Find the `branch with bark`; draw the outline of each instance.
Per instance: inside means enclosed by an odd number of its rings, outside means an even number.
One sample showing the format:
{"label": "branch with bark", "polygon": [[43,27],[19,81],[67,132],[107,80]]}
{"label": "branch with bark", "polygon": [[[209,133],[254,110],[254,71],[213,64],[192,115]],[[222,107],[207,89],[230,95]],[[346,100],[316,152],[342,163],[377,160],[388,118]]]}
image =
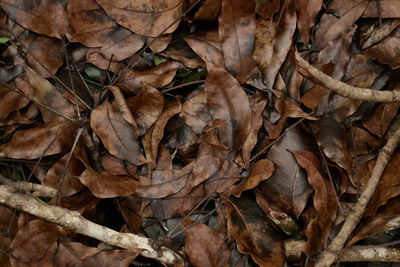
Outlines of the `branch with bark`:
{"label": "branch with bark", "polygon": [[[16,209],[21,210],[45,220],[67,228],[77,233],[91,237],[104,242],[110,245],[116,246],[127,249],[133,249],[139,251],[142,256],[155,259],[166,264],[184,264],[184,260],[182,256],[175,251],[159,244],[151,239],[130,233],[123,233],[117,232],[111,229],[92,222],[84,218],[80,213],[56,206],[49,205],[37,198],[27,193],[21,193],[20,189],[31,191],[29,187],[29,183],[24,184],[24,188],[20,188],[19,184],[9,183],[10,184],[0,185],[0,203]],[[40,192],[45,191],[52,192],[54,189],[41,185],[36,185],[36,189],[40,188]]]}

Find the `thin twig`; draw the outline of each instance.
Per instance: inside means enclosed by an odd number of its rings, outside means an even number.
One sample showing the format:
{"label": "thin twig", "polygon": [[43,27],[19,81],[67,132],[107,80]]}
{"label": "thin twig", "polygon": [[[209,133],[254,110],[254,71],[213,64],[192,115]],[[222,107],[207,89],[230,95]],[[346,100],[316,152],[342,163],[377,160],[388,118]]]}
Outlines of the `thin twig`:
{"label": "thin twig", "polygon": [[326,250],[321,252],[320,257],[315,266],[318,267],[328,267],[337,259],[341,251],[360,220],[366,208],[376,189],[380,179],[393,153],[399,144],[400,142],[400,114],[393,121],[388,134],[389,138],[385,146],[381,150],[379,154],[374,168],[366,186],[360,196],[352,211],[347,217],[341,229]]}
{"label": "thin twig", "polygon": [[161,91],[162,94],[165,94],[177,89],[178,89],[188,86],[197,84],[201,84],[205,82],[205,80],[197,80],[199,81],[194,81],[186,83],[171,87]]}
{"label": "thin twig", "polygon": [[300,73],[306,77],[311,79],[316,82],[331,90],[340,95],[346,97],[356,100],[368,101],[373,102],[389,102],[400,101],[400,91],[395,90],[391,91],[378,91],[367,88],[354,87],[347,84],[341,81],[335,79],[325,74],[311,65],[305,60],[301,56],[296,50],[295,52],[295,62],[298,68],[297,69]]}

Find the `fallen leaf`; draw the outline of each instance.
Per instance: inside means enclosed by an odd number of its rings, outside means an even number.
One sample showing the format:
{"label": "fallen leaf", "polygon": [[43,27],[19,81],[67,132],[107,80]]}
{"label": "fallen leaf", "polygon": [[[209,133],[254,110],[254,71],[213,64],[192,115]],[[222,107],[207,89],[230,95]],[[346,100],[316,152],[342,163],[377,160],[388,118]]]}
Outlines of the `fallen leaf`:
{"label": "fallen leaf", "polygon": [[40,0],[32,2],[21,0],[1,0],[0,5],[5,12],[15,21],[20,25],[34,32],[35,32],[60,39],[67,33],[69,23],[66,10],[62,3],[56,0]]}
{"label": "fallen leaf", "polygon": [[109,102],[105,101],[103,104],[99,105],[92,111],[90,123],[92,128],[100,138],[108,151],[113,155],[119,158],[127,161],[135,165],[145,164],[146,160],[141,152],[138,140],[133,127],[123,118],[122,114],[116,111]]}
{"label": "fallen leaf", "polygon": [[128,0],[130,1],[119,0],[111,2],[104,0],[95,0],[115,22],[138,34],[153,37],[157,37],[161,34],[171,33],[178,27],[181,14],[183,1],[181,0],[167,0],[162,2],[156,1],[140,1]]}
{"label": "fallen leaf", "polygon": [[316,17],[322,6],[323,2],[322,0],[301,0],[295,2],[297,15],[297,25],[301,34],[304,45],[308,45],[309,43],[310,31],[314,24]]}
{"label": "fallen leaf", "polygon": [[195,224],[197,225],[189,226],[185,231],[185,251],[188,256],[191,263],[195,266],[222,266],[227,266],[229,262],[230,251],[229,250],[223,239],[222,239],[211,229],[207,226],[203,224]]}
{"label": "fallen leaf", "polygon": [[209,108],[207,104],[207,96],[204,90],[195,91],[187,97],[187,100],[183,103],[181,112],[179,115],[185,122],[188,125],[197,133],[195,134],[201,134],[204,128],[212,119]]}
{"label": "fallen leaf", "polygon": [[254,31],[256,26],[255,13],[254,14],[255,4],[254,0],[244,1],[236,1],[222,0],[222,5],[221,12],[219,16],[219,26],[218,30],[221,41],[222,49],[226,68],[241,84],[245,83],[255,64],[254,60],[252,58],[254,47]]}
{"label": "fallen leaf", "polygon": [[227,216],[228,226],[228,232],[236,241],[237,248],[241,253],[250,254],[254,261],[261,266],[273,266],[280,267],[284,265],[285,260],[283,242],[280,236],[276,233],[274,229],[266,219],[261,209],[257,206],[256,202],[248,198],[243,197],[240,199],[231,198],[228,200],[224,201]]}

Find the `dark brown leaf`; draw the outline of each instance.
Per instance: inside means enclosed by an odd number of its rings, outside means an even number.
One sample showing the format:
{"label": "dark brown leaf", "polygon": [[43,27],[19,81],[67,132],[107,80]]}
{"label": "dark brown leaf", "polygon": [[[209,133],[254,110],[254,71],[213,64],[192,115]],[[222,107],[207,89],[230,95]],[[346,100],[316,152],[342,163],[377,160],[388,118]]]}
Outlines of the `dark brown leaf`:
{"label": "dark brown leaf", "polygon": [[191,263],[195,266],[214,266],[218,267],[227,266],[229,262],[230,251],[228,249],[223,239],[222,239],[211,229],[207,226],[203,224],[197,224],[187,228],[185,231],[185,251],[188,256]]}
{"label": "dark brown leaf", "polygon": [[270,202],[274,204],[279,208],[289,214],[298,217],[305,207],[309,197],[312,192],[312,189],[308,183],[306,173],[300,168],[290,152],[290,151],[305,150],[312,150],[312,148],[307,137],[298,128],[293,128],[286,132],[282,138],[273,145],[267,154],[267,158],[273,162],[276,166],[277,170],[272,176],[261,184],[259,188],[265,198]]}
{"label": "dark brown leaf", "polygon": [[204,90],[199,91],[195,91],[187,97],[187,100],[183,104],[181,113],[179,114],[188,126],[189,125],[197,134],[201,134],[205,126],[212,120],[209,108],[207,104],[207,96]]}
{"label": "dark brown leaf", "polygon": [[22,26],[32,31],[52,37],[61,39],[67,32],[69,23],[66,10],[60,1],[54,0],[41,0],[35,1],[13,0],[0,0],[0,5],[12,19]]}
{"label": "dark brown leaf", "polygon": [[280,236],[275,231],[268,221],[264,216],[263,212],[258,207],[255,201],[243,197],[239,199],[232,198],[224,202],[227,214],[228,226],[228,232],[236,241],[237,248],[241,253],[250,254],[254,261],[261,266],[281,267],[285,264],[283,242]]}
{"label": "dark brown leaf", "polygon": [[289,0],[286,4],[281,7],[282,17],[276,18],[269,20],[270,19],[259,18],[255,32],[255,49],[253,57],[261,71],[263,75],[263,82],[267,88],[272,88],[277,74],[289,51],[292,43],[292,38],[296,28],[296,12],[293,0]]}
{"label": "dark brown leaf", "polygon": [[296,6],[296,10],[298,18],[297,21],[297,25],[301,34],[304,45],[308,45],[309,41],[310,31],[311,29],[314,25],[315,19],[322,6],[323,1],[321,0],[299,0],[295,2]]}
{"label": "dark brown leaf", "polygon": [[112,175],[106,172],[98,173],[91,169],[86,169],[79,178],[82,183],[87,186],[94,195],[99,198],[110,198],[120,196],[127,196],[132,194],[135,192],[138,185],[138,182],[132,178],[127,176],[118,176]]}
{"label": "dark brown leaf", "polygon": [[167,0],[162,2],[156,1],[151,1],[119,0],[111,2],[104,0],[95,0],[115,22],[123,26],[138,34],[153,37],[157,37],[161,34],[171,33],[178,27],[181,14],[183,1],[179,0]]}
{"label": "dark brown leaf", "polygon": [[4,87],[0,87],[0,121],[2,121],[6,119],[11,113],[20,109],[24,107],[29,104],[30,101],[28,99],[14,91],[12,91]]}
{"label": "dark brown leaf", "polygon": [[108,151],[113,155],[119,158],[127,161],[135,165],[140,165],[146,162],[146,160],[141,152],[137,137],[133,128],[123,117],[122,114],[116,111],[109,102],[105,101],[104,103],[98,106],[92,111],[90,123],[92,128],[100,138]]}
{"label": "dark brown leaf", "polygon": [[221,40],[223,56],[224,54],[225,65],[229,72],[242,84],[245,82],[252,71],[255,64],[254,60],[252,58],[254,47],[254,31],[256,26],[255,15],[255,4],[254,0],[244,1],[239,0],[235,1],[223,0],[221,12],[219,18],[219,35]]}

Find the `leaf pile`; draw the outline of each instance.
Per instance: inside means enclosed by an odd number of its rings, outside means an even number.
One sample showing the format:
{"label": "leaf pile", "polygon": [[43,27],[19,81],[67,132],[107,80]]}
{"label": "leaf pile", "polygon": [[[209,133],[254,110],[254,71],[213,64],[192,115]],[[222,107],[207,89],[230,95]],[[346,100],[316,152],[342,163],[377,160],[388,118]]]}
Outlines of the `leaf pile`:
{"label": "leaf pile", "polygon": [[[185,252],[192,266],[282,266],[291,260],[285,257],[284,240],[293,238],[307,242],[302,257],[293,261],[300,265],[325,248],[370,176],[378,151],[385,142],[388,127],[398,111],[399,103],[376,104],[341,97],[304,76],[296,69],[295,50],[325,74],[354,86],[382,90],[399,90],[400,1],[387,0],[315,1],[299,0],[201,1],[185,0],[139,1],[65,0],[1,0],[0,63],[0,173],[11,179],[35,182],[57,189],[60,197],[43,200],[78,212],[93,221],[116,230],[141,234]],[[136,257],[141,252],[116,249],[70,232],[63,228],[1,206],[0,244],[8,253],[0,256],[1,266],[76,266],[129,266],[133,260],[149,264],[147,259]],[[396,152],[385,172],[376,194],[368,207],[367,216],[351,240],[353,244],[374,234],[389,220],[398,216],[400,153]],[[291,223],[282,224],[282,217]]]}

